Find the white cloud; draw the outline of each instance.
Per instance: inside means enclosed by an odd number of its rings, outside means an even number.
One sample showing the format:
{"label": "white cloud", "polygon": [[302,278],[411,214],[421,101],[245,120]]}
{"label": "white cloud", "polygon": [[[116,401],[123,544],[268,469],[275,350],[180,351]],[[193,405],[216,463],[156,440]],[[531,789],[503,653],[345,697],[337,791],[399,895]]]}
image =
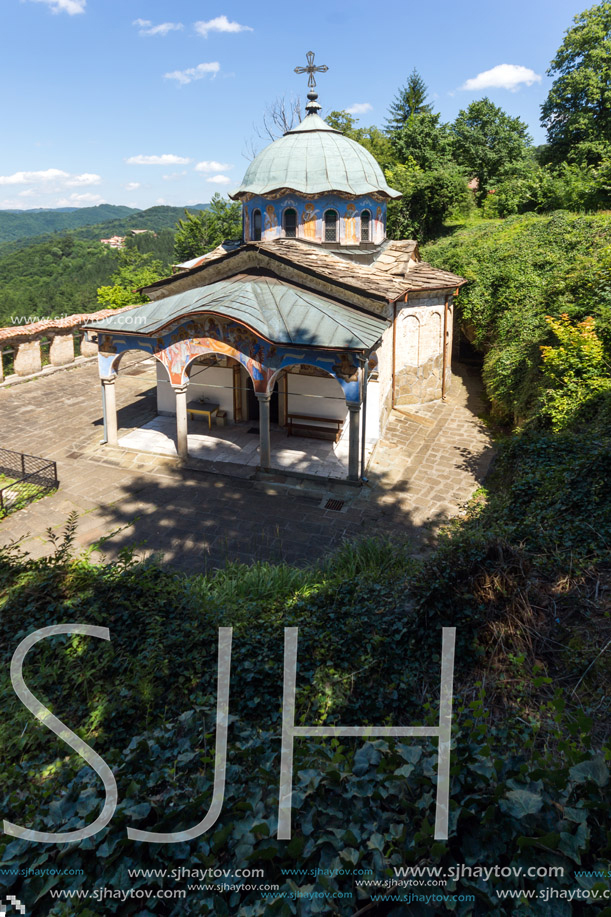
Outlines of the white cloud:
{"label": "white cloud", "polygon": [[105,203],[104,199],[99,195],[91,193],[72,193],[69,197],[70,202],[74,204],[88,204],[88,205],[100,203]]}
{"label": "white cloud", "polygon": [[542,77],[530,69],[520,65],[508,64],[500,64],[489,70],[479,73],[476,77],[468,79],[459,89],[469,91],[477,91],[488,88],[502,88],[515,92],[522,83],[528,86],[541,81]]}
{"label": "white cloud", "polygon": [[207,37],[209,32],[216,31],[216,32],[235,33],[246,31],[254,31],[251,27],[227,20],[227,16],[223,15],[207,21],[199,21],[194,24],[195,31],[203,37]]}
{"label": "white cloud", "polygon": [[100,184],[102,180],[100,175],[90,173],[82,173],[84,174],[70,176],[65,183],[67,187],[82,187],[96,185]]}
{"label": "white cloud", "polygon": [[231,179],[225,175],[219,174],[206,179],[207,182],[217,184],[223,184],[223,185],[231,183]]}
{"label": "white cloud", "polygon": [[346,112],[353,115],[362,114],[372,110],[373,106],[367,102],[362,103],[355,103],[350,107],[346,109]]}
{"label": "white cloud", "polygon": [[220,70],[220,66],[219,62],[210,62],[206,63],[201,63],[195,67],[186,69],[182,71],[174,71],[164,74],[165,79],[175,80],[181,85],[185,85],[197,80],[204,78],[208,74],[216,75]]}
{"label": "white cloud", "polygon": [[14,173],[8,176],[0,176],[0,185],[10,185],[34,183],[43,183],[68,178],[70,174],[61,170],[55,169],[49,169],[44,171],[34,171],[30,172],[22,171]]}
{"label": "white cloud", "polygon": [[52,205],[55,207],[66,207],[73,206],[77,207],[82,206],[93,206],[107,202],[99,195],[88,193],[72,193],[69,197],[58,200]]}
{"label": "white cloud", "polygon": [[0,185],[36,184],[35,185],[55,184],[61,187],[80,187],[99,184],[102,180],[101,176],[91,173],[84,173],[80,175],[73,175],[57,168],[38,171],[20,171],[8,176],[0,176]]}
{"label": "white cloud", "polygon": [[178,156],[173,154],[151,155],[140,155],[130,157],[125,160],[126,164],[139,165],[179,165],[188,164],[191,160],[188,158]]}
{"label": "white cloud", "polygon": [[86,5],[86,0],[34,0],[34,2],[40,2],[45,3],[50,6],[53,13],[65,12],[72,15],[84,13]]}
{"label": "white cloud", "polygon": [[133,191],[138,189],[141,187],[141,183],[137,182],[129,182],[125,185],[125,189],[128,191]]}
{"label": "white cloud", "polygon": [[201,161],[195,167],[195,171],[202,172],[222,172],[234,168],[232,164],[218,162],[216,161]]}
{"label": "white cloud", "polygon": [[182,30],[184,27],[182,23],[177,23],[167,22],[154,26],[150,20],[136,19],[132,24],[139,27],[139,35],[144,36],[161,36],[165,37],[169,32],[174,31]]}
{"label": "white cloud", "polygon": [[179,171],[172,173],[167,174],[162,176],[163,180],[169,181],[178,179],[187,175],[187,170],[182,170],[184,171]]}

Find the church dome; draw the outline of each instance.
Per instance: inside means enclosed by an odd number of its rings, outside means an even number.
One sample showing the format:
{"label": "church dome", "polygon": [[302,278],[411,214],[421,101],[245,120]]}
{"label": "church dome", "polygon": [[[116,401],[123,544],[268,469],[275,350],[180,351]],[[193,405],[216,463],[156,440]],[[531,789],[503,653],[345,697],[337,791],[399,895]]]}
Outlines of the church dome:
{"label": "church dome", "polygon": [[310,111],[300,124],[266,147],[250,164],[239,189],[230,196],[237,201],[251,195],[270,195],[284,189],[308,196],[335,192],[355,196],[377,194],[387,198],[399,198],[401,194],[388,186],[381,168],[372,155],[361,145],[330,126],[314,111]]}

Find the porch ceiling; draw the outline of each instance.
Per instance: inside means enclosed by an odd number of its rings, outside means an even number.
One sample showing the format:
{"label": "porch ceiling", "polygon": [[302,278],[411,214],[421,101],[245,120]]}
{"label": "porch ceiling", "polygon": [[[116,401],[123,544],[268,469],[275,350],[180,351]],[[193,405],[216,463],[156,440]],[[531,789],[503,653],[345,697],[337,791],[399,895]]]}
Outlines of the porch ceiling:
{"label": "porch ceiling", "polygon": [[274,343],[302,346],[355,350],[367,350],[374,346],[390,323],[385,319],[367,314],[273,277],[242,274],[224,280],[145,304],[83,327],[98,331],[153,335],[171,322],[198,314],[213,313],[241,322]]}

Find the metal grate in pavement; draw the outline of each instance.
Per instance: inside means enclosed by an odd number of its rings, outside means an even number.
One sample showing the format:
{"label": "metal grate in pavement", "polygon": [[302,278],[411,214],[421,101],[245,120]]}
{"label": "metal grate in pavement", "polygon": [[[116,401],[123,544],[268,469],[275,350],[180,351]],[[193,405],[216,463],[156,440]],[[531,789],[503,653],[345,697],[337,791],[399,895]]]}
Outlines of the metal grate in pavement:
{"label": "metal grate in pavement", "polygon": [[324,506],[325,509],[340,512],[344,506],[345,501],[337,499],[329,498]]}

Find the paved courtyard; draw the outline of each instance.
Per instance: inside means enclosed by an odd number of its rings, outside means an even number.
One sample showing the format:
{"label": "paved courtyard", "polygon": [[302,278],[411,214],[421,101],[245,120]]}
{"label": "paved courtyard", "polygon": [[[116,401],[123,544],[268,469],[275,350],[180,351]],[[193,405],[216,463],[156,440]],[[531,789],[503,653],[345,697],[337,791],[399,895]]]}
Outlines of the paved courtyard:
{"label": "paved courtyard", "polygon": [[[91,362],[20,384],[0,388],[0,446],[58,461],[59,491],[0,521],[0,545],[18,539],[34,557],[51,551],[45,529],[60,531],[70,511],[79,515],[77,543],[83,548],[101,544],[104,555],[112,559],[126,544],[135,546],[139,554],[158,553],[167,562],[184,570],[203,572],[233,561],[250,562],[257,559],[303,564],[324,556],[346,540],[379,533],[410,542],[420,551],[443,522],[457,514],[484,478],[493,453],[490,438],[478,415],[484,410],[478,374],[459,363],[448,400],[420,409],[418,421],[394,412],[369,464],[369,484],[359,489],[320,478],[298,480],[284,475],[281,467],[268,477],[257,476],[254,464],[236,464],[225,456],[181,464],[172,456],[125,448],[126,440],[146,424],[153,430],[163,428],[162,418],[156,418],[155,381],[151,368],[136,363],[122,371],[117,382],[118,421],[123,444],[113,449],[99,444],[102,437],[101,395],[96,363]],[[275,445],[276,461],[288,441],[278,431]],[[330,498],[344,502],[340,512],[324,508]],[[295,437],[290,449],[302,452],[306,441]],[[246,430],[228,428],[229,437],[249,436]],[[321,449],[320,441],[308,441],[314,450]],[[259,438],[251,434],[254,449]]]}

